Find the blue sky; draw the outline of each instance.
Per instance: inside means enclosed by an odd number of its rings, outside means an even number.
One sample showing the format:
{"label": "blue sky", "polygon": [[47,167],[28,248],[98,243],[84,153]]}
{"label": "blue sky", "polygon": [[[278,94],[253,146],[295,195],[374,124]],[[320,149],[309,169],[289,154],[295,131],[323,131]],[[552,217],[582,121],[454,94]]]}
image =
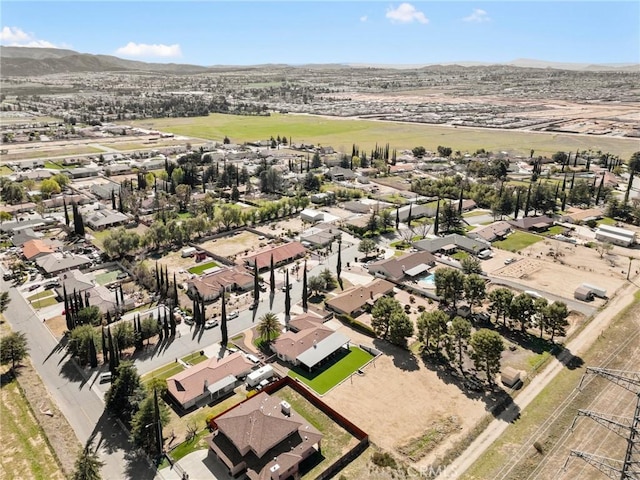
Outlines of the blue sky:
{"label": "blue sky", "polygon": [[4,45],[45,46],[73,49],[83,53],[106,54],[146,61],[186,63],[202,65],[246,65],[268,63],[304,64],[308,63],[419,64],[462,61],[504,62],[520,58],[586,63],[640,63],[640,1],[449,1],[443,2],[287,1],[206,1],[180,2],[158,1],[124,2],[109,1],[35,2],[20,0],[2,0],[0,22],[0,42]]}

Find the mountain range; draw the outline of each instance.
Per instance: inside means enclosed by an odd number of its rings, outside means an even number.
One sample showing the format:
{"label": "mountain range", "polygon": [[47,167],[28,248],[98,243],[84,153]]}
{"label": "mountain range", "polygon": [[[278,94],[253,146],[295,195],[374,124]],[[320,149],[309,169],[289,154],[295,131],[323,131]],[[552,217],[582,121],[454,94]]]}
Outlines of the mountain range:
{"label": "mountain range", "polygon": [[[65,49],[0,46],[0,70],[3,76],[37,76],[51,74],[67,73],[120,71],[125,72],[150,72],[170,74],[190,74],[230,70],[250,70],[267,67],[337,68],[377,68],[414,69],[439,65],[468,67],[497,65],[483,62],[451,62],[435,64],[397,65],[365,64],[297,65],[285,65],[225,66],[204,66],[169,63],[150,63],[123,59],[113,56],[88,54]],[[605,71],[640,72],[640,64],[599,64],[551,62],[528,59],[518,59],[501,65],[525,68],[552,69],[583,71]]]}

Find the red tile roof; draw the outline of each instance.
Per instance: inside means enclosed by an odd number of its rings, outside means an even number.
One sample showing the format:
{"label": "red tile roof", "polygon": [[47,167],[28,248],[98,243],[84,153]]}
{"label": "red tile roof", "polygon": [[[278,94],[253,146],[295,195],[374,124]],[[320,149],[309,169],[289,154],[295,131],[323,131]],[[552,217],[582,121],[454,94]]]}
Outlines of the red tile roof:
{"label": "red tile roof", "polygon": [[253,266],[254,262],[257,261],[258,270],[261,270],[270,266],[271,257],[273,254],[274,265],[293,260],[302,256],[308,251],[300,242],[291,242],[286,244],[273,247],[262,251],[250,256],[245,257],[245,260],[248,265]]}
{"label": "red tile roof", "polygon": [[38,239],[35,239],[25,242],[22,247],[23,249],[23,254],[27,260],[34,258],[39,255],[43,255],[55,252],[54,251],[53,248],[42,240]]}

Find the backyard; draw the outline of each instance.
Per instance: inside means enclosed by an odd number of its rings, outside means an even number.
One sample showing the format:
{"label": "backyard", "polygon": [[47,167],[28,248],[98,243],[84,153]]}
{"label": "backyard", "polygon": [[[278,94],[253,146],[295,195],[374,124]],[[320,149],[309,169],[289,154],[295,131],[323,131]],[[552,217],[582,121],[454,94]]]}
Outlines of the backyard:
{"label": "backyard", "polygon": [[312,372],[308,372],[301,368],[295,367],[289,371],[289,376],[302,382],[311,388],[320,395],[323,395],[354,373],[371,360],[374,356],[356,346],[350,346],[350,352],[335,363],[329,363],[317,369]]}
{"label": "backyard", "polygon": [[513,252],[517,252],[544,239],[543,237],[525,232],[515,231],[504,240],[494,242],[492,245],[497,248]]}
{"label": "backyard", "polygon": [[188,269],[188,272],[196,275],[200,275],[201,274],[206,270],[220,266],[215,261],[212,261],[200,264],[199,264]]}

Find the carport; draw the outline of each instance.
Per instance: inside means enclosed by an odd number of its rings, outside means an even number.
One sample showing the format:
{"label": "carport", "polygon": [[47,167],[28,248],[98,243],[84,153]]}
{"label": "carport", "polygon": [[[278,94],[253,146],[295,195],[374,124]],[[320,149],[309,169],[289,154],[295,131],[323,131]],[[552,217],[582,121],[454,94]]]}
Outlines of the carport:
{"label": "carport", "polygon": [[311,372],[311,369],[336,352],[345,345],[348,345],[350,339],[344,335],[338,332],[331,333],[331,335],[317,343],[314,343],[312,347],[300,354],[296,359],[299,363],[307,367]]}

